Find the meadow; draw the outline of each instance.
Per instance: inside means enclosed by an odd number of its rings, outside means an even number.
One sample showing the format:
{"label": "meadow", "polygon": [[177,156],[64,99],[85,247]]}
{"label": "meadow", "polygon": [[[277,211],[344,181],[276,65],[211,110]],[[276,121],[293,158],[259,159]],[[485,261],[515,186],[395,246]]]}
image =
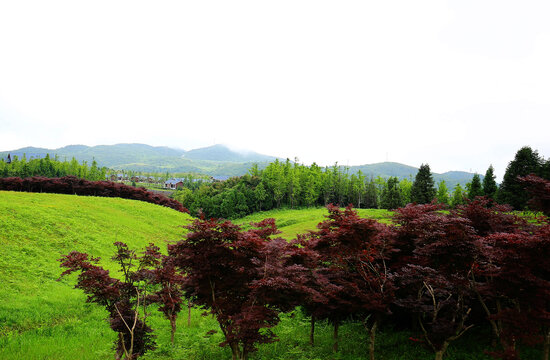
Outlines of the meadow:
{"label": "meadow", "polygon": [[[125,241],[132,249],[140,249],[152,241],[163,249],[165,244],[181,239],[185,232],[182,226],[190,222],[189,216],[168,208],[133,200],[33,193],[0,192],[0,325],[0,359],[114,359],[112,344],[115,336],[105,320],[106,312],[99,305],[86,303],[83,292],[73,288],[76,281],[76,274],[57,281],[61,272],[57,258],[73,250],[83,251],[102,258],[101,264],[112,271],[116,271],[110,258],[114,252],[113,241]],[[367,356],[367,335],[360,322],[346,324],[340,328],[340,353],[332,353],[332,326],[321,321],[317,326],[315,347],[309,345],[309,320],[298,310],[282,316],[282,321],[274,330],[281,341],[261,346],[259,351],[251,355],[251,359],[361,359]],[[150,323],[157,336],[158,349],[146,354],[142,359],[231,359],[231,351],[218,345],[223,339],[216,321],[199,309],[192,309],[189,326],[186,311],[182,311],[179,318],[175,344],[170,345],[169,322],[153,309]],[[383,327],[377,338],[377,359],[393,359],[410,360],[434,358],[431,350],[418,344],[415,334]],[[316,229],[316,224],[324,219],[326,208],[298,210],[277,210],[257,214],[235,221],[242,225],[269,217],[275,218],[284,238],[290,239],[301,233]],[[474,329],[449,349],[446,359],[490,359],[483,351],[491,346],[477,339],[484,338],[488,329]],[[387,222],[392,214],[385,210],[360,210],[358,214]],[[538,359],[541,353],[523,353],[524,359]]]}
{"label": "meadow", "polygon": [[[266,218],[275,218],[277,227],[282,232],[279,236],[285,239],[290,240],[294,238],[299,234],[303,234],[308,232],[317,230],[317,224],[325,219],[327,212],[326,208],[322,207],[316,208],[292,209],[278,209],[255,213],[251,215],[235,220],[234,223],[241,225],[246,229],[250,223],[258,222]],[[390,223],[393,212],[383,209],[356,209],[360,217],[371,218],[384,223]]]}

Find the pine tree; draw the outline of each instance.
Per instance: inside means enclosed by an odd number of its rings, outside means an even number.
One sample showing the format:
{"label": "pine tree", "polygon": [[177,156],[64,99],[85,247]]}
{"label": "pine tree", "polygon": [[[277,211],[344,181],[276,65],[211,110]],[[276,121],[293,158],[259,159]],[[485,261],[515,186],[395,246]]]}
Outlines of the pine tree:
{"label": "pine tree", "polygon": [[395,177],[390,177],[387,182],[382,192],[381,199],[381,207],[385,209],[395,209],[403,206],[402,198],[401,196],[401,192],[399,188],[399,180]]}
{"label": "pine tree", "polygon": [[525,189],[523,184],[518,181],[518,176],[525,176],[530,174],[534,174],[538,175],[542,169],[543,162],[537,151],[533,151],[530,147],[526,146],[521,148],[516,154],[514,160],[509,163],[504,176],[503,181],[498,192],[498,202],[511,205],[515,210],[520,210],[525,208],[529,199],[529,195]]}
{"label": "pine tree", "polygon": [[432,175],[428,164],[422,164],[416,176],[412,186],[411,193],[411,201],[418,204],[424,204],[429,203],[435,198],[436,192]]}
{"label": "pine tree", "polygon": [[378,189],[376,184],[373,178],[372,177],[368,183],[366,183],[365,190],[364,201],[366,209],[367,208],[376,209],[379,207],[378,194]]}
{"label": "pine tree", "polygon": [[439,182],[436,196],[437,200],[439,203],[448,205],[449,203],[449,192],[445,181],[443,180]]}
{"label": "pine tree", "polygon": [[498,189],[498,188],[497,184],[495,180],[494,169],[492,165],[490,165],[485,174],[485,176],[483,180],[483,194],[489,198],[494,198]]}
{"label": "pine tree", "polygon": [[468,184],[468,198],[472,200],[477,196],[482,196],[484,195],[483,190],[481,183],[480,177],[478,174],[474,174],[471,183]]}
{"label": "pine tree", "polygon": [[260,182],[256,188],[255,187],[254,194],[257,201],[258,210],[261,211],[262,209],[262,202],[266,199],[267,195],[263,182]]}
{"label": "pine tree", "polygon": [[455,207],[459,205],[461,205],[465,203],[464,194],[464,190],[461,186],[460,184],[457,184],[454,189],[452,196],[452,206]]}
{"label": "pine tree", "polygon": [[413,182],[412,181],[412,177],[411,175],[411,180],[407,179],[403,179],[399,182],[399,186],[401,193],[402,200],[405,205],[410,203],[411,201],[411,191]]}

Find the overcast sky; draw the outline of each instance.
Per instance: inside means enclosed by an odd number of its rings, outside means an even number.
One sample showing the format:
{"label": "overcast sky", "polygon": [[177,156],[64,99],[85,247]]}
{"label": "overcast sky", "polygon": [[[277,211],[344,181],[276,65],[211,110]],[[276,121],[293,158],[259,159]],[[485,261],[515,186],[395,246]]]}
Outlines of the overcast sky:
{"label": "overcast sky", "polygon": [[191,149],[219,143],[281,157],[298,158],[305,163],[356,165],[390,160],[416,166],[427,162],[434,172],[461,170],[483,173],[491,163],[500,177],[518,149],[526,144],[550,158],[550,1],[463,0],[451,1],[326,1],[320,0],[232,1],[18,1],[0,2],[0,151],[29,146],[55,148],[71,144],[95,145],[134,142]]}

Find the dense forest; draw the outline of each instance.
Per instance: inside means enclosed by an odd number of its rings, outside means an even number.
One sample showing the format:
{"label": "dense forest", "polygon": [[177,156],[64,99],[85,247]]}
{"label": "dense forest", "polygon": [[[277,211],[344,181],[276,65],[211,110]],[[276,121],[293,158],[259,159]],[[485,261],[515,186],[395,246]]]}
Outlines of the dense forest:
{"label": "dense forest", "polygon": [[0,160],[0,177],[16,177],[25,178],[33,176],[41,176],[50,178],[68,176],[73,176],[92,181],[104,180],[108,169],[104,167],[100,168],[95,160],[89,165],[85,160],[81,164],[74,158],[70,161],[61,161],[56,157],[52,159],[48,154],[41,158],[33,158],[28,160],[25,156],[20,157],[14,156],[10,162]]}
{"label": "dense forest", "polygon": [[522,210],[527,207],[528,194],[516,177],[534,174],[550,180],[550,160],[546,160],[529,147],[523,147],[518,151],[514,160],[509,163],[503,182],[499,187],[495,180],[494,168],[490,166],[482,178],[478,173],[463,187],[459,184],[453,189],[449,189],[444,181],[435,184],[428,164],[423,164],[414,179],[406,179],[375,177],[367,177],[361,172],[350,174],[348,170],[337,165],[322,168],[314,163],[310,166],[302,165],[288,160],[271,162],[263,171],[254,166],[247,175],[232,178],[222,183],[203,184],[193,189],[184,188],[173,196],[194,214],[200,210],[209,217],[228,218],[238,218],[254,212],[284,207],[289,208],[324,206],[332,203],[342,206],[352,205],[357,208],[371,208],[396,209],[410,203],[425,204],[435,200],[439,203],[455,207],[477,196],[485,196],[496,199],[499,203],[512,205],[514,209]]}
{"label": "dense forest", "polygon": [[495,178],[491,167],[486,175],[487,180],[482,184],[479,175],[475,175],[471,183],[466,184],[466,189],[459,185],[451,190],[447,188],[445,181],[435,185],[428,165],[422,165],[415,179],[399,179],[395,177],[385,178],[379,176],[368,178],[361,173],[351,174],[337,165],[321,168],[315,164],[308,166],[288,161],[282,162],[277,160],[263,170],[252,168],[249,174],[239,177],[235,177],[221,183],[203,184],[199,187],[181,189],[173,196],[190,210],[191,214],[196,214],[200,210],[209,217],[236,218],[258,211],[280,208],[295,208],[319,206],[325,206],[331,203],[343,206],[350,204],[357,208],[372,208],[395,209],[412,202],[419,203],[427,203],[436,198],[439,203],[455,206],[465,203],[465,198],[483,195],[493,197],[496,186]]}

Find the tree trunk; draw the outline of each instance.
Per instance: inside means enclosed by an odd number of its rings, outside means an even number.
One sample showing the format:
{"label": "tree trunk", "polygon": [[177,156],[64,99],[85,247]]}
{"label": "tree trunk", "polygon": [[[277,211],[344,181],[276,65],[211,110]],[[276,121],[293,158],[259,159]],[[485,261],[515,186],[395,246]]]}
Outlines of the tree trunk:
{"label": "tree trunk", "polygon": [[334,324],[334,328],[333,339],[334,340],[333,349],[334,352],[338,352],[338,336],[339,322],[335,322]]}
{"label": "tree trunk", "polygon": [[173,346],[174,342],[175,335],[176,329],[176,319],[175,317],[171,317],[170,319],[171,331],[171,343]]}
{"label": "tree trunk", "polygon": [[442,346],[439,350],[435,351],[435,360],[442,360],[445,353],[448,347],[449,343],[446,341],[445,341]]}
{"label": "tree trunk", "polygon": [[550,329],[549,329],[546,334],[544,343],[543,348],[543,353],[542,360],[549,360],[550,352]]}
{"label": "tree trunk", "polygon": [[314,342],[315,324],[315,318],[313,314],[311,317],[310,338],[309,337],[310,342],[310,345],[313,346],[314,346]]}
{"label": "tree trunk", "polygon": [[315,344],[315,316],[313,315],[311,315],[311,326],[309,330],[309,345],[314,346]]}
{"label": "tree trunk", "polygon": [[369,343],[369,350],[370,360],[375,360],[375,337],[377,329],[378,323],[378,321],[375,321],[369,331],[370,338]]}
{"label": "tree trunk", "polygon": [[232,351],[232,360],[240,360],[242,359],[240,349],[238,343],[237,344],[233,343],[231,343],[229,344]]}

